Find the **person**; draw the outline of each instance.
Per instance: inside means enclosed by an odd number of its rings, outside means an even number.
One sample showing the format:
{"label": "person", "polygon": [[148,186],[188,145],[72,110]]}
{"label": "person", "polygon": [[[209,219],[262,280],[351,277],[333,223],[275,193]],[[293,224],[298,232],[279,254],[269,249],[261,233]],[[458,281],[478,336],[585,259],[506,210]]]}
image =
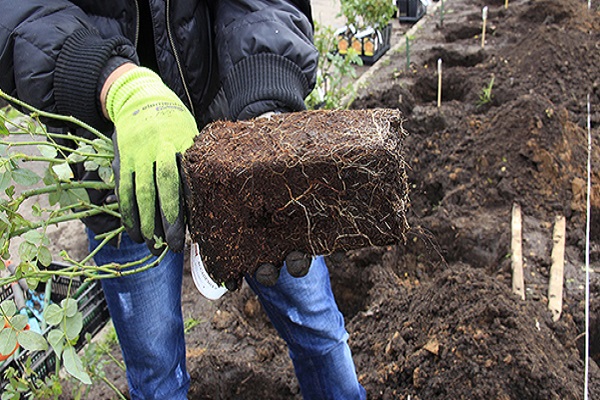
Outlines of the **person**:
{"label": "person", "polygon": [[[163,238],[171,249],[155,268],[126,277],[101,280],[127,368],[127,376],[131,399],[186,399],[190,378],[186,368],[181,296],[185,234],[185,214],[176,156],[190,147],[200,128],[216,119],[244,120],[272,112],[291,112],[305,109],[303,100],[314,86],[318,55],[312,42],[311,4],[306,0],[181,1],[149,0],[0,0],[0,41],[3,50],[0,56],[0,86],[4,91],[37,108],[56,114],[71,115],[103,132],[111,133],[116,154],[114,168],[121,221],[105,214],[86,219],[91,249],[98,247],[97,235],[122,225],[127,231],[95,255],[96,264],[125,263],[162,251],[156,239]],[[286,341],[304,399],[365,399],[366,393],[357,378],[343,318],[335,303],[323,257],[314,257],[301,272],[292,276],[285,264],[272,281],[245,277],[280,335]],[[99,204],[115,201],[115,193],[90,192],[90,199]],[[93,179],[95,173],[78,166],[74,169],[79,179]],[[59,127],[86,136],[90,133],[71,127]]]}

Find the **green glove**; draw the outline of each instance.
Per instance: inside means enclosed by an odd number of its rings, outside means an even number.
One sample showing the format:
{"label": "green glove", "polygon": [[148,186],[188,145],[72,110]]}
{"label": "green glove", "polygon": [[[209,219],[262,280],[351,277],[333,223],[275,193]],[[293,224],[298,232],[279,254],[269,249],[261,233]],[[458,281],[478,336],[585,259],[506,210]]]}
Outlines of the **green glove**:
{"label": "green glove", "polygon": [[109,116],[115,126],[115,159],[113,164],[116,180],[116,190],[123,224],[132,239],[138,242],[145,241],[155,255],[162,250],[155,247],[155,237],[164,239],[172,250],[179,251],[183,249],[185,238],[184,202],[176,154],[183,152],[192,146],[194,138],[199,132],[194,118],[176,94],[164,84],[159,76],[151,70],[139,67],[126,72],[113,83],[107,94],[106,107]]}

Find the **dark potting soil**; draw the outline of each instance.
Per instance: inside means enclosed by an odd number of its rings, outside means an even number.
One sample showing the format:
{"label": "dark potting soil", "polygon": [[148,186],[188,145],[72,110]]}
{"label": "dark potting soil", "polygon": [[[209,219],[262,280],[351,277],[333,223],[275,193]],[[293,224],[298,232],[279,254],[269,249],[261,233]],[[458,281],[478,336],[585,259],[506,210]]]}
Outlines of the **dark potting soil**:
{"label": "dark potting soil", "polygon": [[196,139],[195,144],[185,153],[182,164],[189,190],[186,200],[190,217],[189,226],[192,240],[200,244],[200,252],[208,272],[218,284],[234,279],[239,282],[244,274],[252,274],[263,262],[281,266],[286,255],[296,249],[311,255],[320,255],[372,246],[380,246],[400,242],[406,229],[407,192],[405,166],[402,154],[403,129],[401,113],[396,110],[381,109],[354,111],[305,111],[240,122],[217,122],[206,127]]}

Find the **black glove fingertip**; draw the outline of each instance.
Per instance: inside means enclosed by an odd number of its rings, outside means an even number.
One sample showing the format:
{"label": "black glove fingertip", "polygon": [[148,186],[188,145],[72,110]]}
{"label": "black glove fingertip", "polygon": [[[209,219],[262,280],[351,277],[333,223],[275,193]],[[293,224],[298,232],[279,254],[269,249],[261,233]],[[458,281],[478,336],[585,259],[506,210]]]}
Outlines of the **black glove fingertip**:
{"label": "black glove fingertip", "polygon": [[266,263],[259,266],[255,274],[255,277],[258,282],[264,286],[270,287],[275,285],[279,277],[280,271],[277,267],[270,263]]}
{"label": "black glove fingertip", "polygon": [[311,262],[311,257],[307,254],[303,252],[299,251],[291,251],[286,257],[285,261],[288,273],[292,276],[297,278],[305,276],[308,272],[310,268]]}

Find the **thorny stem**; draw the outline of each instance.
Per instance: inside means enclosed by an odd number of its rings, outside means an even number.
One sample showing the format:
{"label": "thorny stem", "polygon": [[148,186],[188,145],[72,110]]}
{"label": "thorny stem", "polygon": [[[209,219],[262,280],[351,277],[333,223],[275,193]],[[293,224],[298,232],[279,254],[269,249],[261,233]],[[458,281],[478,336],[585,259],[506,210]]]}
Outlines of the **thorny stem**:
{"label": "thorny stem", "polygon": [[118,209],[118,204],[111,204],[105,206],[79,212],[72,213],[65,215],[63,215],[46,220],[33,223],[26,227],[21,228],[12,232],[10,235],[11,238],[21,235],[26,232],[35,229],[45,226],[67,222],[67,221],[78,220],[96,215],[103,213],[107,210],[114,210]]}
{"label": "thorny stem", "polygon": [[[65,260],[74,265],[57,270],[41,270],[27,273],[27,278],[36,278],[42,280],[48,279],[54,276],[60,276],[72,279],[79,277],[86,277],[85,282],[103,279],[113,278],[132,275],[148,270],[158,265],[167,254],[169,248],[165,248],[161,254],[157,257],[150,255],[138,260],[129,263],[121,264],[111,263],[100,266],[84,265],[73,260],[69,257],[65,255]],[[0,278],[0,286],[4,286],[16,281],[20,278],[12,274],[6,277]],[[149,263],[144,264],[153,258],[156,258]]]}
{"label": "thorny stem", "polygon": [[[85,264],[94,257],[97,253],[101,249],[113,239],[126,230],[122,226],[106,234],[102,235],[103,237],[102,242],[81,261],[82,264]],[[100,238],[97,235],[96,239]]]}
{"label": "thorny stem", "polygon": [[120,399],[126,399],[126,398],[120,391],[109,379],[104,376],[101,377],[102,381],[109,386],[109,388],[113,390],[117,395]]}
{"label": "thorny stem", "polygon": [[[113,154],[91,153],[83,153],[77,149],[73,149],[66,146],[63,146],[53,142],[41,141],[32,141],[14,142],[0,141],[0,145],[6,145],[10,147],[23,146],[41,145],[50,146],[62,151],[73,153],[79,155],[83,157],[94,158],[100,158],[113,159]],[[16,154],[11,154],[12,158],[21,158],[26,161],[30,161],[33,156],[25,155],[27,154],[18,153]],[[46,161],[51,162],[62,161],[55,158],[39,159],[40,158],[31,161]]]}
{"label": "thorny stem", "polygon": [[38,109],[16,98],[9,95],[0,89],[0,97],[12,103],[17,105],[34,113],[33,117],[39,116],[78,125],[90,132],[99,138],[109,141],[111,140],[108,137],[89,125],[71,116],[67,116],[46,112]]}
{"label": "thorny stem", "polygon": [[80,182],[63,182],[39,188],[29,190],[24,192],[16,199],[19,203],[25,200],[30,197],[51,193],[64,190],[80,189],[107,190],[115,188],[113,184],[108,184],[103,182],[91,181],[84,181]]}

